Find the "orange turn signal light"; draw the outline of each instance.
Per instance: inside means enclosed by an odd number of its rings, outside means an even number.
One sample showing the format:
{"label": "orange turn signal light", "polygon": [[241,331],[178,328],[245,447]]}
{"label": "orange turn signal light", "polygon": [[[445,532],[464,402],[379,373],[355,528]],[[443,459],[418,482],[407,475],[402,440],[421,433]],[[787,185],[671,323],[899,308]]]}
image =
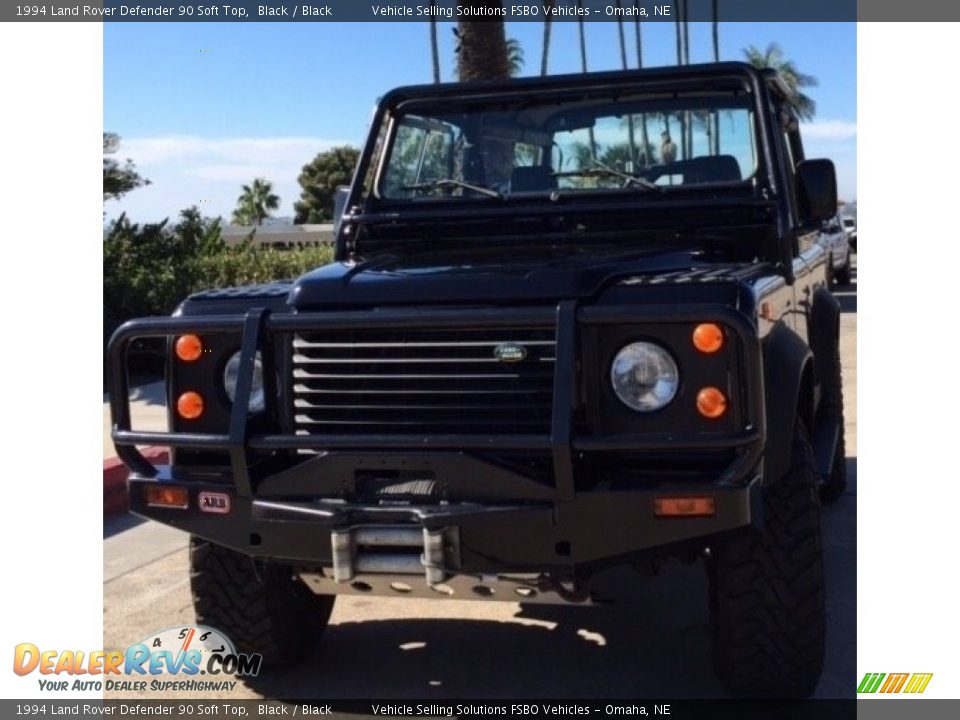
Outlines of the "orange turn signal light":
{"label": "orange turn signal light", "polygon": [[174,486],[157,485],[146,485],[144,489],[144,498],[147,505],[154,506],[184,509],[188,508],[189,502],[188,492],[186,488]]}
{"label": "orange turn signal light", "polygon": [[705,387],[698,392],[696,402],[697,408],[701,415],[710,419],[715,419],[720,417],[725,413],[727,406],[727,400],[722,391],[714,387]]}
{"label": "orange turn signal light", "polygon": [[198,393],[193,391],[189,391],[180,395],[177,401],[177,411],[180,416],[185,419],[191,420],[199,418],[202,414],[204,409],[204,404],[202,396]]}
{"label": "orange turn signal light", "polygon": [[186,362],[193,362],[199,359],[203,352],[203,347],[201,339],[196,335],[190,334],[179,336],[175,344],[175,353],[180,360]]}
{"label": "orange turn signal light", "polygon": [[695,517],[714,516],[716,512],[714,497],[667,497],[667,498],[654,498],[654,514],[658,517]]}
{"label": "orange turn signal light", "polygon": [[715,353],[721,349],[724,343],[724,336],[722,328],[718,325],[713,323],[701,323],[695,327],[692,336],[692,340],[695,347],[698,351],[708,354]]}

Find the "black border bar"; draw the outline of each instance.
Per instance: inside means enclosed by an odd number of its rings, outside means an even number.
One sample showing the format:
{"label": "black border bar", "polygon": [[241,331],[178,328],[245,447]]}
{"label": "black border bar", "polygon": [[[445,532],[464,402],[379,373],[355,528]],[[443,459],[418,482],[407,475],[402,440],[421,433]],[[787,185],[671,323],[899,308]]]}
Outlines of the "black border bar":
{"label": "black border bar", "polygon": [[[0,21],[130,22],[414,22],[500,19],[509,22],[542,22],[547,18],[544,0],[504,0],[499,5],[495,2],[471,2],[489,8],[486,14],[461,14],[458,0],[437,0],[435,11],[428,0],[263,0],[256,2],[245,0],[102,0],[90,2],[50,0],[43,3],[2,3]],[[960,20],[960,5],[941,0],[838,0],[721,0],[717,4],[718,21],[723,22],[785,22],[934,21]],[[555,0],[551,22],[614,22],[618,21],[673,22],[677,20],[679,3],[674,0],[584,0],[580,7],[577,0]],[[688,0],[688,20],[694,22],[713,22],[714,0]]]}

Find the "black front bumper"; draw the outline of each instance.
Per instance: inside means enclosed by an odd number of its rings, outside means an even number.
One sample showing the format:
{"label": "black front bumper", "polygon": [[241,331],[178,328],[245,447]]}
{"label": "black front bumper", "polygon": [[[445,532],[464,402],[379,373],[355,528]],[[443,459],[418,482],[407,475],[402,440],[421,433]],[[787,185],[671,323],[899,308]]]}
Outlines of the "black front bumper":
{"label": "black front bumper", "polygon": [[[751,488],[756,488],[764,437],[763,392],[756,332],[743,315],[723,306],[664,307],[652,305],[578,308],[571,301],[549,308],[278,314],[257,307],[242,315],[142,319],[127,323],[116,332],[109,346],[114,440],[120,457],[133,471],[129,484],[132,511],[249,554],[307,565],[327,565],[331,560],[331,533],[361,525],[398,525],[433,529],[456,527],[460,537],[455,569],[472,573],[579,568],[736,529],[751,523]],[[345,435],[250,434],[246,407],[253,379],[255,353],[277,334],[337,327],[440,327],[455,322],[467,327],[556,324],[556,357],[552,417],[549,435]],[[671,433],[580,437],[574,431],[577,331],[585,325],[718,321],[738,336],[745,387],[747,430],[708,436]],[[132,432],[124,357],[131,342],[142,337],[169,337],[187,333],[234,333],[242,338],[239,378],[228,431],[222,434]],[[581,452],[730,450],[733,460],[713,476],[673,483],[666,481],[636,489],[576,491],[574,456]],[[447,487],[441,498],[390,504],[352,499],[337,478],[338,463],[348,471],[377,456],[386,468],[417,462]],[[230,470],[214,480],[172,478],[170,468],[150,464],[136,448],[136,444],[228,451]],[[552,459],[552,486],[541,483],[481,459],[480,453],[516,449],[541,451]],[[655,517],[654,502],[659,497],[695,496],[713,497],[716,511],[710,517]],[[188,487],[192,498],[187,510],[148,506],[143,488],[156,483],[173,483]],[[262,473],[251,462],[251,453],[302,449],[319,451],[319,455],[282,470]],[[197,507],[200,492],[226,493],[231,498],[229,514],[205,513]]]}
{"label": "black front bumper", "polygon": [[[199,509],[198,496],[205,492],[225,493],[223,484],[189,482],[190,501],[187,509],[152,506],[145,500],[144,487],[159,483],[184,484],[171,480],[166,466],[154,478],[131,477],[129,481],[131,511],[250,555],[306,566],[329,567],[332,563],[331,533],[357,527],[410,527],[432,531],[455,528],[460,538],[453,569],[465,573],[568,571],[612,563],[639,553],[708,538],[755,522],[757,480],[744,487],[720,487],[711,483],[686,484],[682,492],[658,490],[592,492],[579,494],[570,502],[534,501],[462,502],[390,505],[353,503],[334,498],[304,498],[242,497],[228,489],[230,513],[208,513]],[[653,501],[664,497],[707,496],[714,498],[715,514],[709,517],[656,517]]]}

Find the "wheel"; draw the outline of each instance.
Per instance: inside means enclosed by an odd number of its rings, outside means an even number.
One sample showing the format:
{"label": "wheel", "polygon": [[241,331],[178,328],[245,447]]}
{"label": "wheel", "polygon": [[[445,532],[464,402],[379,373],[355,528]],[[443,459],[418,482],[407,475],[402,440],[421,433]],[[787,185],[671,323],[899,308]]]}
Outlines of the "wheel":
{"label": "wheel", "polygon": [[258,562],[250,557],[196,537],[190,538],[191,587],[197,623],[218,629],[231,638],[240,652],[261,653],[265,666],[275,667],[297,663],[304,658],[327,625],[336,596],[314,595],[288,566]]}
{"label": "wheel", "polygon": [[823,361],[821,410],[818,421],[838,425],[839,435],[834,460],[829,475],[821,477],[820,496],[823,503],[832,503],[841,497],[846,487],[845,427],[842,370],[839,345],[839,321],[838,321],[832,349]]}
{"label": "wheel", "polygon": [[713,656],[716,672],[727,689],[736,696],[756,698],[799,698],[811,695],[821,674],[824,656],[825,610],[818,479],[806,427],[797,419],[790,468],[783,477],[763,487],[763,522],[717,546],[708,557],[713,633]]}
{"label": "wheel", "polygon": [[848,252],[846,261],[843,267],[835,273],[835,279],[837,284],[848,285],[851,281],[851,264],[850,255]]}

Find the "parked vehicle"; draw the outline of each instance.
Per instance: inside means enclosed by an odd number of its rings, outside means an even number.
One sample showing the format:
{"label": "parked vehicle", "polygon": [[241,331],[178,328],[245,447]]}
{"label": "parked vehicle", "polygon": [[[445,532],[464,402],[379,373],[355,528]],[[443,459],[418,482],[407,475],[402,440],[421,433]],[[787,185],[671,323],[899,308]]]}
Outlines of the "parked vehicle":
{"label": "parked vehicle", "polygon": [[[827,255],[817,236],[837,207],[835,168],[829,160],[806,160],[789,89],[776,74],[740,62],[399,89],[381,99],[337,226],[335,262],[289,282],[206,292],[188,298],[173,317],[134,320],[118,329],[109,346],[114,442],[132,472],[128,482],[132,512],[191,533],[191,581],[197,618],[273,664],[302,658],[322,631],[338,594],[590,604],[595,574],[613,565],[629,565],[651,575],[664,561],[704,562],[709,580],[715,666],[730,692],[748,696],[806,696],[815,689],[823,664],[825,619],[820,501],[838,498],[845,484],[838,303],[827,287]],[[125,356],[133,340],[169,337],[170,432],[131,431]],[[145,443],[172,446],[171,465],[153,465],[136,449]],[[662,136],[674,147],[665,159],[656,150]]]}
{"label": "parked vehicle", "polygon": [[847,234],[842,224],[843,218],[836,216],[825,222],[822,228],[819,240],[824,247],[828,255],[828,264],[832,271],[832,278],[836,283],[845,285],[850,283],[851,277],[851,249]]}
{"label": "parked vehicle", "polygon": [[857,246],[857,228],[856,219],[851,216],[843,216],[842,219],[843,228],[848,240],[848,242],[854,252],[856,252]]}

